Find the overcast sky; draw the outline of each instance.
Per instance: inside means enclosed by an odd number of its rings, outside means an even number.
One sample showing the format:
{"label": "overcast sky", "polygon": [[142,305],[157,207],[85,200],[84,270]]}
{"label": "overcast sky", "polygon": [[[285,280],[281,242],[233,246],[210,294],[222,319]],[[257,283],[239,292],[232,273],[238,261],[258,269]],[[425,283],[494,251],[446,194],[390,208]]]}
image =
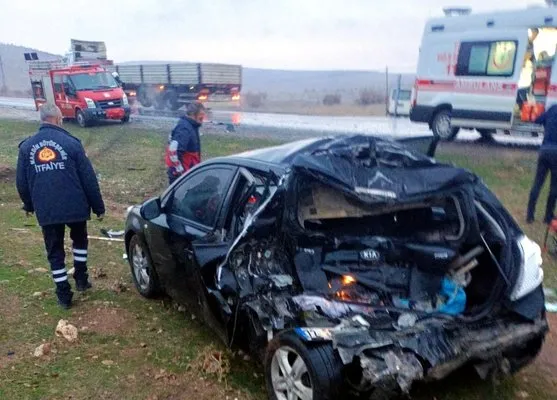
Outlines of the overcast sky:
{"label": "overcast sky", "polygon": [[362,70],[383,69],[387,65],[394,71],[413,72],[417,61],[418,50],[424,24],[428,17],[442,15],[442,8],[453,3],[470,6],[475,11],[493,10],[499,8],[522,8],[530,4],[543,3],[542,0],[426,0],[125,0],[0,0],[0,41],[22,45],[58,54],[64,53],[69,47],[70,38],[106,41],[109,58],[117,62],[140,60],[167,60],[236,63],[251,67],[291,69],[343,69]]}

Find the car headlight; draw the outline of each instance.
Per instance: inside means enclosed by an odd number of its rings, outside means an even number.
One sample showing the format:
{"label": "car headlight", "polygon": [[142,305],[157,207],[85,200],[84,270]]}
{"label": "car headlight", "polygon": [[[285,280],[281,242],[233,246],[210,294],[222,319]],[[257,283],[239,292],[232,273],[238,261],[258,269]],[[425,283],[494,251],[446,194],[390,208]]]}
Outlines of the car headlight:
{"label": "car headlight", "polygon": [[122,98],[122,102],[123,106],[128,106],[129,104],[128,98],[126,94],[124,93]]}
{"label": "car headlight", "polygon": [[85,101],[88,108],[96,108],[96,104],[95,103],[92,99],[88,98],[84,98],[84,102]]}
{"label": "car headlight", "polygon": [[544,276],[543,268],[541,268],[542,262],[541,250],[539,245],[531,240],[527,236],[523,236],[517,241],[521,252],[522,260],[518,278],[510,297],[511,301],[515,301],[522,298],[532,292],[542,284]]}

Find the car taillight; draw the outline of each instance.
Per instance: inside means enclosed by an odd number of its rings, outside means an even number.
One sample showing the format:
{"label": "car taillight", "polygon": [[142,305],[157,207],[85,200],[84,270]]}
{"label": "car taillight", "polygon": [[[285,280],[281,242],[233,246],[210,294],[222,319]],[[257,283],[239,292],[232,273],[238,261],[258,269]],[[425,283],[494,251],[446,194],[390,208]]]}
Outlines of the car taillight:
{"label": "car taillight", "polygon": [[204,101],[208,99],[208,96],[206,95],[199,95],[198,98],[199,101]]}
{"label": "car taillight", "polygon": [[233,96],[232,94],[232,99],[233,101],[237,101],[240,100],[240,94],[234,94]]}

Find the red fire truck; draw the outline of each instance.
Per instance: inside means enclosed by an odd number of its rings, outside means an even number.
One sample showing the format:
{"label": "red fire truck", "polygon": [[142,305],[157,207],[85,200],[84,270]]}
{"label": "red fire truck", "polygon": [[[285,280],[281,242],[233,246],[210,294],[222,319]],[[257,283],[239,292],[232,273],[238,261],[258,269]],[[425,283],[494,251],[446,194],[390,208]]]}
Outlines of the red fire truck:
{"label": "red fire truck", "polygon": [[29,72],[36,108],[48,101],[54,102],[61,110],[64,118],[74,120],[82,127],[88,126],[99,120],[119,120],[125,123],[129,121],[130,115],[130,109],[127,96],[109,72],[101,65],[84,62],[80,63],[69,64],[58,61],[29,61]]}

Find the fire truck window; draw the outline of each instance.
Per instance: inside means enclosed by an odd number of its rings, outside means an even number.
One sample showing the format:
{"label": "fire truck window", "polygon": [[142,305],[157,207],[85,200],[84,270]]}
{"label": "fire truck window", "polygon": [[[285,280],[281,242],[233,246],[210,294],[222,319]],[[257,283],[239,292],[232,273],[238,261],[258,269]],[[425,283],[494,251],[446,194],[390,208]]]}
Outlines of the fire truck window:
{"label": "fire truck window", "polygon": [[516,61],[517,45],[517,41],[483,41],[479,42],[465,42],[461,43],[456,70],[456,76],[492,76],[509,77],[513,75],[515,70],[514,66]]}
{"label": "fire truck window", "polygon": [[61,75],[57,75],[55,76],[54,77],[54,85],[53,83],[55,93],[61,93],[63,92],[62,85],[63,82],[62,77]]}

